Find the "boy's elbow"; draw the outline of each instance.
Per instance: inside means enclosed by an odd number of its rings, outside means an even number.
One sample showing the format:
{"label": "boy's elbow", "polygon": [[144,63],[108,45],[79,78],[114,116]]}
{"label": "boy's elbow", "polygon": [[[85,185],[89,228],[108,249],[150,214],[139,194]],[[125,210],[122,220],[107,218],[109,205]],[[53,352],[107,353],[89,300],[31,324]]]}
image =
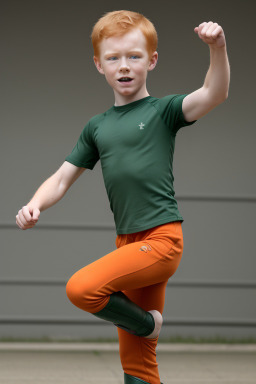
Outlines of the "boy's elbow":
{"label": "boy's elbow", "polygon": [[220,97],[218,100],[218,104],[220,104],[224,102],[228,97],[228,91],[225,95],[224,93],[224,96]]}
{"label": "boy's elbow", "polygon": [[227,93],[224,98],[222,102],[226,102],[224,101],[228,99],[228,93]]}

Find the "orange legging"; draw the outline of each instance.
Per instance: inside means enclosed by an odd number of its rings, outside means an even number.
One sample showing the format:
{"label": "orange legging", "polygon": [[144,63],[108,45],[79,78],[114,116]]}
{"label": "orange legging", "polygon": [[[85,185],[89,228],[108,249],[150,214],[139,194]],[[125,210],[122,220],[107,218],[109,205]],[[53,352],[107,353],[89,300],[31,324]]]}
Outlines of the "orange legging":
{"label": "orange legging", "polygon": [[[131,234],[125,234],[117,235],[116,242],[117,249],[76,272],[67,283],[67,294],[72,303],[84,310],[93,314],[103,309],[108,303],[110,296],[113,292],[121,291],[131,300],[147,311],[155,309],[162,313],[164,308],[166,286],[169,278],[176,271],[182,256],[183,246],[182,223],[177,221],[164,224],[142,231]],[[120,359],[124,372],[141,379],[151,384],[160,384],[158,365],[156,358],[156,349],[158,338],[152,339],[133,335],[118,327]]]}

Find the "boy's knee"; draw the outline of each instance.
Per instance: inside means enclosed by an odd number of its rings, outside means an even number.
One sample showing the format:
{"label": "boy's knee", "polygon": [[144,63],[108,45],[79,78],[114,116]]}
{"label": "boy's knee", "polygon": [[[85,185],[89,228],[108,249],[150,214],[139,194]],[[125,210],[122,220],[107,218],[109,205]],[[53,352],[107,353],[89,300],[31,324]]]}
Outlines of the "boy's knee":
{"label": "boy's knee", "polygon": [[82,281],[76,277],[75,273],[69,280],[66,285],[66,292],[67,296],[72,303],[73,304],[83,310],[88,312],[93,313],[97,312],[97,308],[100,303],[98,302],[102,299],[97,292],[97,289],[91,285],[89,279],[88,280],[84,277]]}
{"label": "boy's knee", "polygon": [[77,282],[74,276],[72,276],[69,280],[66,285],[66,292],[67,296],[71,302],[75,305],[79,307],[79,304],[81,301],[82,294],[80,285]]}

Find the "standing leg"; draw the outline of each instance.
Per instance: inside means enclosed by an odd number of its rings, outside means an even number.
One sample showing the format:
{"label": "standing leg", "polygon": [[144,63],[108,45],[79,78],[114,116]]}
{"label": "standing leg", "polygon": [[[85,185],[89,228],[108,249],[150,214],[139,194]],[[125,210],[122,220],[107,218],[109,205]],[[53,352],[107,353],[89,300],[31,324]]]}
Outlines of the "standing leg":
{"label": "standing leg", "polygon": [[[159,384],[160,382],[158,368],[158,364],[156,360],[156,349],[158,338],[152,339],[148,339],[144,337],[139,337],[128,333],[121,329],[118,329],[119,343],[119,350],[121,363],[124,371],[125,384],[141,383],[140,381],[136,381],[136,379],[143,380],[143,382],[153,384]],[[146,311],[154,308],[161,313],[163,313],[165,298],[165,293],[167,281],[139,289],[126,291],[124,292],[129,298],[131,300]]]}

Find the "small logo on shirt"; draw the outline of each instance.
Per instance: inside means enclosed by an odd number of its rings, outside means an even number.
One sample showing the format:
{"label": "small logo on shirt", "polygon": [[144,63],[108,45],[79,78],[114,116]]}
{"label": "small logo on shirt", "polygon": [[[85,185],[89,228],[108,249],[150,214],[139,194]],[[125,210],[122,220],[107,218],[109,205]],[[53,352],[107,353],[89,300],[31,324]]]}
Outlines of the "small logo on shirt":
{"label": "small logo on shirt", "polygon": [[142,122],[139,124],[140,129],[144,129],[145,124]]}

